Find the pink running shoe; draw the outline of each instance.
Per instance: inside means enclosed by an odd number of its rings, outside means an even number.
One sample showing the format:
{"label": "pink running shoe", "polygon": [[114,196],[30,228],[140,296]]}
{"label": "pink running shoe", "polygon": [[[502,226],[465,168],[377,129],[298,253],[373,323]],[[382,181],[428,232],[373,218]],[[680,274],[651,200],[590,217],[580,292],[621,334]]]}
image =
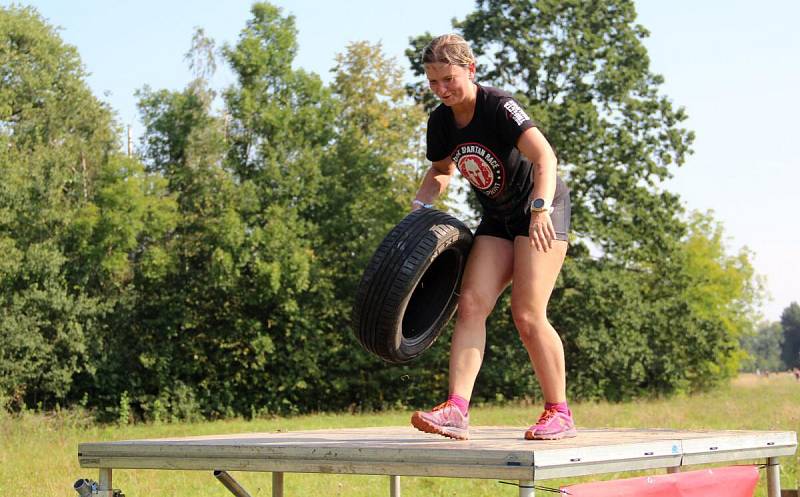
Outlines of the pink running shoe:
{"label": "pink running shoe", "polygon": [[561,412],[553,408],[543,412],[536,424],[530,427],[525,433],[525,438],[529,440],[556,440],[566,438],[575,437],[577,433],[571,411],[567,414]]}
{"label": "pink running shoe", "polygon": [[461,413],[460,409],[452,401],[447,401],[433,408],[431,412],[416,411],[412,416],[411,423],[414,427],[423,432],[442,435],[453,439],[464,440],[468,439],[469,433],[469,414],[465,415]]}

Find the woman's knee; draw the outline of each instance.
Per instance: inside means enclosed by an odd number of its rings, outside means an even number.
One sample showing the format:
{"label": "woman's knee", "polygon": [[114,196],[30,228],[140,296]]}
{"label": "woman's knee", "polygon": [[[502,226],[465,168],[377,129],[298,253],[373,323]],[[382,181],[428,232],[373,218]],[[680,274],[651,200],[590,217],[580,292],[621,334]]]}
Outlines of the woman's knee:
{"label": "woman's knee", "polygon": [[458,302],[458,317],[461,319],[481,319],[485,320],[491,312],[494,305],[494,301],[476,291],[468,289],[462,289]]}
{"label": "woman's knee", "polygon": [[515,308],[512,304],[512,317],[521,339],[525,342],[542,333],[546,333],[550,326],[546,316],[545,312],[541,311],[537,312],[536,310],[528,308]]}

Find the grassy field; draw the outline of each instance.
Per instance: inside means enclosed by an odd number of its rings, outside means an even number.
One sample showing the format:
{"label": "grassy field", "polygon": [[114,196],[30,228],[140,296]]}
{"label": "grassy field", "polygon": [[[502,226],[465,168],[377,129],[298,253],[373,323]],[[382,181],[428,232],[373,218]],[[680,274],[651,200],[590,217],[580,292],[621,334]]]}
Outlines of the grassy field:
{"label": "grassy field", "polygon": [[[324,414],[302,417],[178,424],[118,426],[98,426],[76,412],[61,412],[47,415],[28,413],[17,416],[0,414],[0,495],[52,496],[73,496],[72,484],[79,477],[97,478],[97,470],[80,468],[77,463],[77,446],[79,442],[284,430],[301,430],[356,427],[403,426],[408,423],[410,412],[392,412],[370,415]],[[786,373],[765,378],[748,375],[741,376],[728,387],[704,395],[618,404],[584,403],[572,405],[579,427],[627,427],[689,429],[747,429],[800,431],[800,383]],[[118,470],[114,473],[114,487],[122,489],[127,496],[225,497],[230,495],[208,472],[182,471]],[[286,496],[324,495],[328,497],[388,495],[388,477],[378,476],[286,474],[285,480]],[[517,488],[491,480],[485,480],[403,477],[401,481],[403,496],[516,496]],[[525,427],[535,420],[538,408],[522,406],[474,407],[471,411],[472,425],[508,425]],[[234,475],[254,497],[271,496],[271,477],[269,473],[235,473]],[[798,487],[798,459],[796,455],[782,459],[782,485],[784,489]],[[757,496],[766,497],[765,475],[762,469]],[[546,481],[548,487],[585,480]],[[639,473],[605,475],[604,479],[634,476]],[[555,495],[539,491],[536,495]]]}

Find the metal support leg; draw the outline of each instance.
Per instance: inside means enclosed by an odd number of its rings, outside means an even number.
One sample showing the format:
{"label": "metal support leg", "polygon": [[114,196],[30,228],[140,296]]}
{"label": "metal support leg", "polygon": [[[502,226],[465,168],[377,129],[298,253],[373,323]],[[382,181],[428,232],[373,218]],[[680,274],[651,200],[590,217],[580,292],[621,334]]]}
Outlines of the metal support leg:
{"label": "metal support leg", "polygon": [[213,475],[236,497],[251,497],[249,493],[228,473],[226,471],[214,470]]}
{"label": "metal support leg", "polygon": [[99,468],[99,479],[97,487],[97,492],[95,495],[98,497],[113,497],[112,476],[112,468]]}
{"label": "metal support leg", "polygon": [[780,470],[779,459],[776,457],[771,457],[767,459],[767,469],[766,467],[767,475],[768,497],[781,497],[780,474]]}
{"label": "metal support leg", "polygon": [[519,480],[519,497],[535,497],[534,482],[533,480]]}
{"label": "metal support leg", "polygon": [[400,476],[390,475],[390,497],[401,497],[400,484]]}
{"label": "metal support leg", "polygon": [[272,497],[284,497],[284,472],[272,472]]}

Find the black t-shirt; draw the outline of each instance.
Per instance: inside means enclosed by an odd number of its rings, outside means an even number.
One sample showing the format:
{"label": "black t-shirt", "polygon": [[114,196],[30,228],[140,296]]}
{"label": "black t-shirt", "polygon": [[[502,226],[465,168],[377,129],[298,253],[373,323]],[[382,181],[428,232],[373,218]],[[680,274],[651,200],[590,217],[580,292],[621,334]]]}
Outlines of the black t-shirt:
{"label": "black t-shirt", "polygon": [[[430,115],[427,128],[427,158],[434,162],[450,156],[461,173],[469,182],[484,210],[484,214],[494,217],[509,217],[522,214],[527,207],[527,203],[533,187],[531,175],[531,164],[517,148],[516,144],[521,134],[535,124],[516,101],[507,92],[494,88],[477,85],[476,105],[472,120],[462,129],[457,128],[451,108],[441,103]],[[567,188],[559,178],[557,182],[556,196]]]}

